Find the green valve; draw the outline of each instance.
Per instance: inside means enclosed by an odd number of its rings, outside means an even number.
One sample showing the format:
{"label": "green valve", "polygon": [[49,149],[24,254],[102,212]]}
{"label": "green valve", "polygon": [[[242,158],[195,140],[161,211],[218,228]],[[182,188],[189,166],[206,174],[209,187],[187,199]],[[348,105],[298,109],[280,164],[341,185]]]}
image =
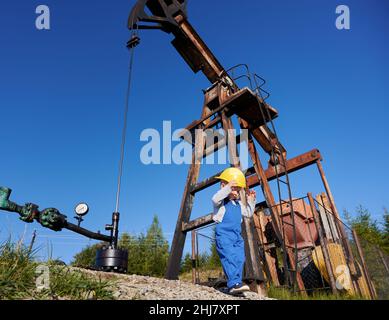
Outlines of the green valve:
{"label": "green valve", "polygon": [[55,231],[60,231],[67,224],[66,216],[60,213],[57,209],[53,208],[46,209],[42,211],[39,211],[38,206],[32,203],[26,203],[23,207],[9,200],[12,190],[8,188],[4,187],[0,187],[0,210],[19,213],[21,220],[25,222],[30,223],[36,220],[43,226],[51,229]]}
{"label": "green valve", "polygon": [[53,208],[49,208],[42,211],[39,216],[39,222],[40,222],[42,226],[49,228],[55,231],[61,231],[64,225],[66,225],[66,216],[60,213],[57,209]]}
{"label": "green valve", "polygon": [[29,223],[33,222],[34,218],[38,216],[39,214],[38,206],[34,204],[30,203],[27,203],[22,209],[20,213],[20,217],[19,218],[23,221]]}
{"label": "green valve", "polygon": [[3,187],[0,187],[0,209],[3,210],[9,210],[9,198],[12,191],[11,189]]}

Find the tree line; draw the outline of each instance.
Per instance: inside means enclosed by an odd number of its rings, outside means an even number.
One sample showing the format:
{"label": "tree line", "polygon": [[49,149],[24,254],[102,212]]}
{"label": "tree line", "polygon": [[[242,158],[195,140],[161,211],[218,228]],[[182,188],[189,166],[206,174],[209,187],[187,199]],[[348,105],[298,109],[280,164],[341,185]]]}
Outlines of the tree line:
{"label": "tree line", "polygon": [[[370,277],[375,287],[379,299],[389,299],[389,211],[385,208],[383,209],[382,222],[380,222],[372,217],[371,213],[366,208],[359,206],[356,211],[356,215],[352,216],[349,212],[345,211],[345,218],[350,227],[355,230],[358,236]],[[351,247],[359,263],[362,263],[356,249],[356,245],[351,236]]]}
{"label": "tree line", "polygon": [[368,209],[367,209],[362,206],[356,207],[356,214],[353,215],[345,209],[344,213],[345,219],[348,225],[357,232],[357,233],[362,239],[379,248],[385,253],[389,255],[389,211],[384,207],[382,217],[382,222],[380,222],[376,219],[374,219]]}
{"label": "tree line", "polygon": [[[132,235],[128,233],[122,233],[118,242],[119,247],[129,251],[128,269],[128,273],[150,276],[163,277],[166,271],[169,253],[169,244],[163,233],[158,217],[155,215],[150,226],[147,230],[146,234]],[[383,264],[382,258],[377,249],[377,248],[383,253],[384,259],[388,259],[389,253],[389,211],[385,208],[382,217],[382,222],[373,219],[369,211],[361,206],[356,209],[356,214],[351,214],[347,211],[344,212],[345,222],[356,231],[362,240],[362,245],[366,258],[367,262],[371,269],[371,273],[376,275],[377,282],[384,277],[389,275],[381,267]],[[221,266],[214,241],[210,241],[210,245],[209,250],[201,252],[197,258],[197,266],[204,270],[211,270],[222,267]],[[103,244],[100,243],[88,246],[74,256],[72,265],[83,267],[92,267],[95,263],[96,252]],[[181,264],[181,273],[190,272],[192,268],[192,263],[191,254],[187,253],[183,258]]]}
{"label": "tree line", "polygon": [[[132,235],[128,233],[121,233],[118,243],[118,247],[124,249],[128,249],[128,273],[148,276],[163,277],[167,267],[169,252],[169,244],[163,233],[162,227],[159,222],[158,216],[155,215],[151,224],[147,230],[146,234]],[[103,246],[103,243],[98,243],[93,245],[89,245],[80,252],[75,255],[71,264],[75,266],[87,268],[95,266],[96,251]],[[220,264],[215,245],[211,244],[210,254],[204,252],[199,255],[199,265],[203,268],[214,268]],[[192,267],[192,262],[189,254],[186,254],[182,260],[181,265],[181,273],[190,271]]]}

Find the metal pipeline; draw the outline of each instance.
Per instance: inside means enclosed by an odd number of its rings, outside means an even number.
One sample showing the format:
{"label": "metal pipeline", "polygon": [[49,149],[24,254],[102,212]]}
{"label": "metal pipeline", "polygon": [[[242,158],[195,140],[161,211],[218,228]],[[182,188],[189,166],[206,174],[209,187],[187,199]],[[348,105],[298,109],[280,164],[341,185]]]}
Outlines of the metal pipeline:
{"label": "metal pipeline", "polygon": [[[115,231],[111,236],[93,232],[71,223],[67,221],[67,216],[62,214],[56,208],[50,208],[39,211],[37,205],[30,203],[26,203],[23,207],[9,200],[12,190],[5,187],[0,187],[0,210],[11,212],[15,212],[19,214],[22,221],[30,223],[36,220],[44,227],[48,228],[55,231],[60,231],[64,228],[87,237],[93,239],[107,242],[111,244],[112,242],[117,243],[118,225],[118,219],[113,219],[113,223]],[[115,235],[115,241],[112,236],[112,235]]]}
{"label": "metal pipeline", "polygon": [[102,234],[93,232],[89,230],[83,228],[71,223],[67,222],[64,228],[92,239],[103,241],[110,243],[111,241],[111,237],[107,235]]}

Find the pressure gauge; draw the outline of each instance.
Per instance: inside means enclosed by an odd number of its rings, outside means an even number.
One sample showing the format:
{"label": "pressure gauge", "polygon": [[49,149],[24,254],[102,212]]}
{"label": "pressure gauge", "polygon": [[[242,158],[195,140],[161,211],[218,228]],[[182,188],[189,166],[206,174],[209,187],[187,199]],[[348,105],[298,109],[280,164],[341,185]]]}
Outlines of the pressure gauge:
{"label": "pressure gauge", "polygon": [[79,204],[75,207],[75,211],[78,216],[83,216],[87,214],[89,210],[89,208],[87,204],[85,203],[81,203]]}

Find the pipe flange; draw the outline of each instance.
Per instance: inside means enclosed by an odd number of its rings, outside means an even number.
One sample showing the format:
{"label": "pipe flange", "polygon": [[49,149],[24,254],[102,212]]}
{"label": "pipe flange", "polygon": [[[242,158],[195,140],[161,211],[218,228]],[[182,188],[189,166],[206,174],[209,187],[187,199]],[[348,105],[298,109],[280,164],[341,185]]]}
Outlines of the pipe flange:
{"label": "pipe flange", "polygon": [[23,221],[28,223],[32,223],[36,217],[37,219],[39,215],[39,213],[38,206],[32,203],[26,203],[22,210],[21,210],[19,219]]}

